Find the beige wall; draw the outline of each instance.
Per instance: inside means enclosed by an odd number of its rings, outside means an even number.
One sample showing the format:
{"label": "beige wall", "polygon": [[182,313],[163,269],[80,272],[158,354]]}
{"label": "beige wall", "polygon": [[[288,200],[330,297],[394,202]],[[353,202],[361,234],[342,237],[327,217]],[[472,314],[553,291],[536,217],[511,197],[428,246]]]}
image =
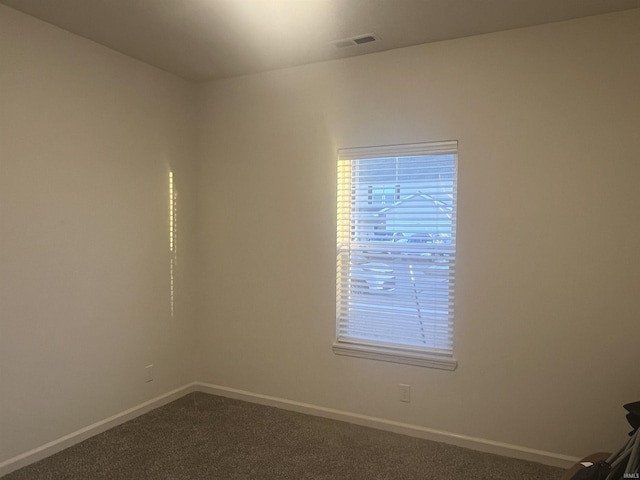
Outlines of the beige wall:
{"label": "beige wall", "polygon": [[[201,158],[199,193],[199,346],[196,378],[204,382],[560,454],[579,456],[593,451],[618,448],[628,431],[621,404],[640,398],[638,347],[640,316],[637,288],[640,283],[640,225],[638,221],[640,166],[640,9],[616,14],[396,50],[384,53],[211,83],[201,87]],[[458,139],[459,143],[459,198],[455,346],[459,369],[451,372],[337,356],[331,352],[335,319],[335,165],[337,147]],[[398,383],[412,384],[412,404],[398,402]]]}
{"label": "beige wall", "polygon": [[[0,286],[0,462],[170,391],[193,380],[191,302],[187,302],[189,266],[193,249],[191,212],[194,208],[189,179],[195,146],[194,88],[192,84],[0,5],[0,207],[1,211]],[[168,198],[167,175],[170,167],[175,170],[180,194],[180,267],[175,318],[169,316]],[[145,384],[144,368],[148,364],[155,364],[155,381]]]}

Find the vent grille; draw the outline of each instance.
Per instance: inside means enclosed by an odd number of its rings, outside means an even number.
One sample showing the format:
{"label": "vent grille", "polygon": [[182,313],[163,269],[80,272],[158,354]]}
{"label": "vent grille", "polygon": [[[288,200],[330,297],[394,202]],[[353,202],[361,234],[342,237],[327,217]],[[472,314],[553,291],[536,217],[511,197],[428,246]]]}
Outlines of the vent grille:
{"label": "vent grille", "polygon": [[359,45],[376,41],[376,38],[372,35],[366,35],[366,36],[354,38],[353,41],[357,44]]}
{"label": "vent grille", "polygon": [[329,43],[337,49],[342,49],[365,44],[374,42],[379,40],[374,34],[364,34],[353,37],[342,39],[336,40]]}

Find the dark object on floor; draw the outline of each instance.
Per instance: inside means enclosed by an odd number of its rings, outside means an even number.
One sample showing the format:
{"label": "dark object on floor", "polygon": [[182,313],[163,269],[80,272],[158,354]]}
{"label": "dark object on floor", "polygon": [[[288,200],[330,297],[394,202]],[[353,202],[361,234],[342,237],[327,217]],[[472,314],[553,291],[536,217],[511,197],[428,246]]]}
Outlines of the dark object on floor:
{"label": "dark object on floor", "polygon": [[584,458],[579,462],[574,465],[571,469],[567,470],[561,480],[573,480],[576,474],[583,471],[587,468],[582,465],[583,462],[596,463],[600,461],[605,461],[611,454],[607,452],[599,452],[590,455]]}
{"label": "dark object on floor", "polygon": [[624,407],[629,413],[625,416],[634,430],[629,434],[631,438],[616,452],[606,457],[602,457],[603,454],[595,454],[590,456],[583,460],[583,462],[593,462],[593,466],[585,467],[580,463],[576,465],[568,472],[564,475],[563,480],[621,480],[627,478],[640,478],[640,401],[626,404]]}
{"label": "dark object on floor", "polygon": [[594,463],[588,467],[582,469],[577,472],[570,480],[605,480],[611,471],[611,465],[605,461],[601,460]]}
{"label": "dark object on floor", "polygon": [[630,434],[630,438],[624,446],[622,447],[607,460],[612,465],[612,472],[607,478],[610,480],[618,480],[624,478],[640,478],[640,431],[638,427],[640,424],[640,401],[624,405],[624,408],[629,412],[626,417],[628,421],[634,429]]}
{"label": "dark object on floor", "polygon": [[625,404],[624,407],[629,413],[626,416],[627,420],[634,430],[628,434],[631,436],[640,428],[640,401]]}

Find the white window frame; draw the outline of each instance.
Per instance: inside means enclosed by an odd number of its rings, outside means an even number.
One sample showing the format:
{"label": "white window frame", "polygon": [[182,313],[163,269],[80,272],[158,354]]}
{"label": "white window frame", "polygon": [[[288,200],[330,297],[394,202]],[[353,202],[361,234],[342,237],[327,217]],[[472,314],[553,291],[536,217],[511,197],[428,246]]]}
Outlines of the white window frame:
{"label": "white window frame", "polygon": [[[457,141],[437,142],[340,149],[338,153],[337,251],[337,271],[336,300],[337,307],[336,338],[333,348],[335,354],[448,370],[454,370],[457,366],[453,350],[453,307],[454,298],[457,165]],[[427,326],[443,333],[443,342],[437,341],[438,345],[431,344],[417,345],[405,340],[397,341],[350,334],[358,328],[349,326],[357,323],[350,318],[355,317],[356,303],[361,304],[363,298],[356,289],[359,280],[356,271],[361,267],[363,247],[356,238],[358,214],[352,214],[352,210],[363,206],[363,199],[354,192],[363,188],[364,183],[351,184],[358,175],[353,172],[355,161],[371,159],[389,159],[407,157],[430,157],[437,159],[439,155],[453,156],[452,182],[447,214],[451,221],[447,242],[446,267],[441,267],[439,272],[423,268],[420,273],[428,277],[432,273],[440,275],[445,268],[447,309],[444,331],[442,317]],[[393,244],[395,256],[406,253],[402,249],[410,250],[414,256],[416,245]],[[384,302],[383,293],[371,287],[365,294],[376,295],[375,303]],[[417,246],[425,251],[419,255],[425,263],[435,246]],[[405,282],[405,291],[408,275],[396,277],[399,267],[393,267],[393,278]],[[380,322],[395,323],[395,318],[387,321],[388,316],[373,312]],[[401,184],[386,188],[390,191],[400,192]],[[359,312],[358,320],[361,324],[366,315]],[[416,217],[418,224],[428,217],[422,213],[423,217]],[[420,315],[420,328],[423,329],[423,320]],[[367,304],[364,310],[374,308]],[[373,195],[369,187],[369,199]],[[431,188],[425,184],[425,189]]]}

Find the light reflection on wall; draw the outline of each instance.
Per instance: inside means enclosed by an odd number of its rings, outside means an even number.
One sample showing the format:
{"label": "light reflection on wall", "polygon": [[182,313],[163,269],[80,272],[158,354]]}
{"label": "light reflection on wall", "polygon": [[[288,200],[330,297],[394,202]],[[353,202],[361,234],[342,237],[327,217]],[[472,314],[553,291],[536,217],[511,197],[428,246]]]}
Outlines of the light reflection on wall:
{"label": "light reflection on wall", "polygon": [[168,177],[169,189],[169,242],[170,264],[170,313],[172,318],[174,315],[175,288],[175,270],[177,262],[177,246],[176,242],[177,238],[176,224],[177,218],[177,193],[175,188],[173,171],[169,171]]}
{"label": "light reflection on wall", "polygon": [[340,302],[338,301],[341,297],[343,271],[344,272],[348,271],[349,265],[349,258],[348,254],[350,243],[350,225],[352,194],[351,177],[351,163],[349,160],[339,159],[338,164],[337,177],[338,181],[337,192],[337,242],[336,293],[337,319],[340,315]]}

